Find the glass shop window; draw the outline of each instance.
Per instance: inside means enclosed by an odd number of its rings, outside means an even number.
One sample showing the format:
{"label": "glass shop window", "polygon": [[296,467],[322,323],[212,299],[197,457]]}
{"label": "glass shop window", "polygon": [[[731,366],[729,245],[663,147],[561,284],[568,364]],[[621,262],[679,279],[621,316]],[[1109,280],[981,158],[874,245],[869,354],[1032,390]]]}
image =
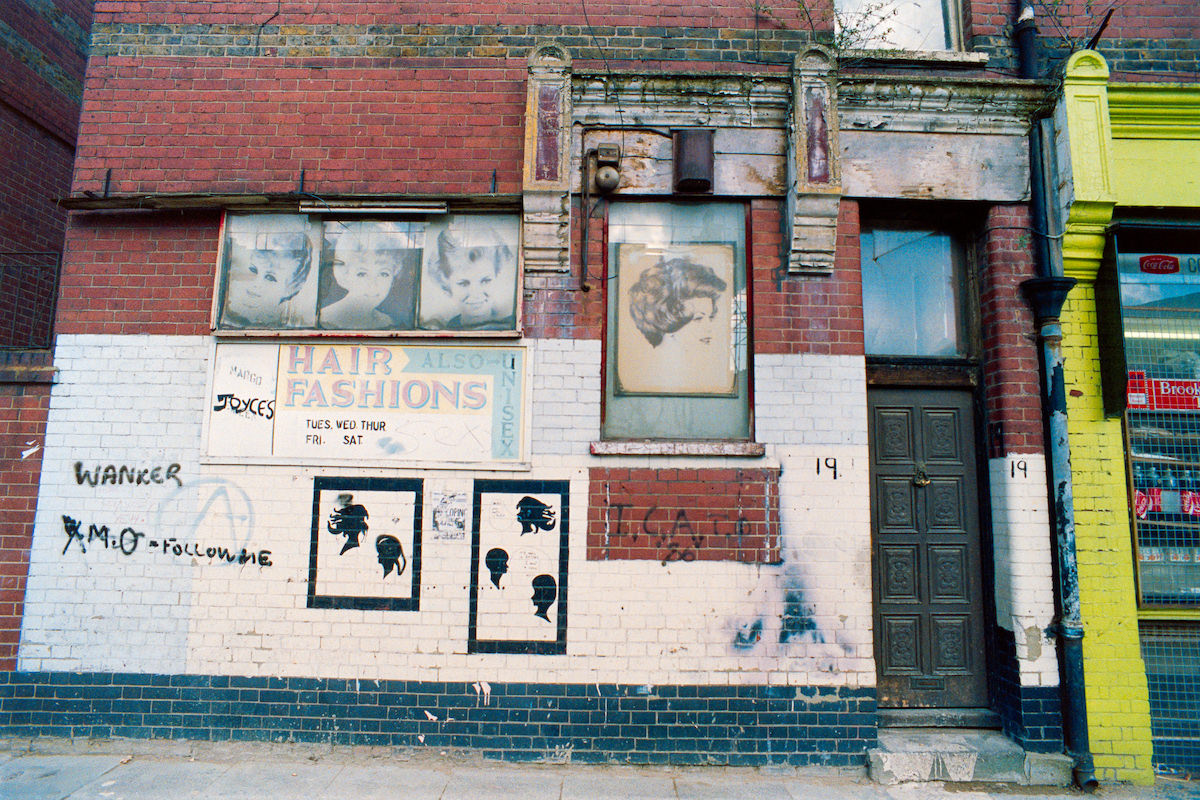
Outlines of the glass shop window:
{"label": "glass shop window", "polygon": [[962,299],[965,282],[965,256],[948,233],[925,229],[876,227],[863,230],[860,238],[865,348],[868,355],[907,357],[961,357],[967,355],[967,340]]}
{"label": "glass shop window", "polygon": [[474,332],[516,330],[518,311],[518,218],[514,215],[482,214],[449,214],[420,219],[340,219],[301,214],[226,215],[214,313],[216,330],[223,333],[273,331],[296,333],[327,331],[390,333],[420,331]]}
{"label": "glass shop window", "polygon": [[1140,231],[1118,237],[1117,274],[1127,375],[1126,426],[1139,593],[1142,606],[1200,606],[1200,230],[1189,236],[1173,232]]}
{"label": "glass shop window", "polygon": [[673,203],[627,202],[612,204],[609,213],[604,437],[612,439],[646,438],[669,439],[745,440],[750,437],[747,289],[745,243],[745,206],[738,203]]}

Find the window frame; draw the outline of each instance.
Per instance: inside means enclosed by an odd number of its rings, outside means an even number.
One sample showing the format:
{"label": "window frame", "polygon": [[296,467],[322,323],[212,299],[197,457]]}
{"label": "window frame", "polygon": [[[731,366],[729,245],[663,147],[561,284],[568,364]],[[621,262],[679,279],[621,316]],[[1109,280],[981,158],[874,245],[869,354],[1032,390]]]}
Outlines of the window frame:
{"label": "window frame", "polygon": [[[740,198],[687,198],[673,197],[624,197],[607,205],[603,239],[605,300],[602,330],[602,400],[599,442],[593,444],[593,454],[614,454],[630,452],[661,452],[676,455],[762,455],[754,446],[752,283],[751,223],[749,202]],[[740,356],[744,368],[734,370],[734,390],[728,394],[666,391],[618,392],[617,331],[620,262],[617,256],[620,246],[640,244],[635,241],[618,241],[614,236],[613,208],[660,207],[692,208],[726,206],[728,215],[729,233],[735,232],[733,263],[733,285],[729,300],[731,325],[730,354],[736,364],[739,357],[734,348],[745,348]],[[637,413],[623,420],[613,416],[658,404],[686,417],[712,416],[712,410],[703,415],[686,409],[689,401],[698,406],[736,407],[741,429],[734,434],[708,429],[695,436],[644,427],[638,430]],[[691,247],[703,260],[705,245],[731,243],[727,238],[708,241],[671,241],[669,248]],[[742,318],[740,333],[736,328],[738,315]],[[640,443],[629,451],[625,444]]]}
{"label": "window frame", "polygon": [[[949,219],[928,214],[901,214],[864,217],[859,227],[858,238],[860,253],[859,265],[863,302],[862,307],[864,320],[863,339],[864,354],[869,363],[927,363],[956,364],[975,363],[979,358],[980,346],[977,305],[978,289],[977,255],[967,232],[968,225],[954,210],[946,209]],[[861,264],[866,258],[864,236],[879,230],[888,231],[913,231],[945,236],[949,243],[957,318],[958,350],[952,354],[906,353],[872,352],[867,327],[867,280]],[[916,264],[913,269],[920,269],[922,265]]]}
{"label": "window frame", "polygon": [[[942,33],[947,46],[941,47],[922,47],[914,48],[892,45],[870,36],[859,40],[846,38],[841,29],[841,21],[849,14],[859,13],[839,10],[840,3],[835,0],[833,12],[836,38],[847,49],[853,52],[876,53],[926,54],[935,58],[939,54],[964,52],[966,46],[962,3],[958,0],[938,0],[941,7]],[[912,0],[892,0],[891,7],[911,5]],[[886,16],[879,24],[886,22]],[[881,9],[885,14],[887,9]]]}
{"label": "window frame", "polygon": [[[519,339],[523,336],[523,303],[524,269],[523,228],[519,209],[457,208],[450,211],[432,211],[377,212],[361,214],[334,209],[326,211],[280,209],[249,212],[228,209],[223,212],[220,225],[209,325],[213,335],[222,338],[300,338],[323,337]],[[511,276],[513,293],[512,308],[513,328],[454,328],[420,327],[421,291],[424,245],[417,251],[411,307],[413,319],[412,327],[320,327],[320,285],[332,279],[324,277],[327,270],[332,269],[332,252],[327,249],[326,226],[331,223],[430,223],[464,217],[490,217],[499,221],[515,239],[504,242],[512,250],[511,261],[505,264],[506,282]],[[234,327],[225,323],[231,251],[230,219],[260,217],[269,215],[285,216],[305,219],[310,230],[311,261],[305,282],[313,284],[301,290],[313,292],[313,327],[250,327]]]}

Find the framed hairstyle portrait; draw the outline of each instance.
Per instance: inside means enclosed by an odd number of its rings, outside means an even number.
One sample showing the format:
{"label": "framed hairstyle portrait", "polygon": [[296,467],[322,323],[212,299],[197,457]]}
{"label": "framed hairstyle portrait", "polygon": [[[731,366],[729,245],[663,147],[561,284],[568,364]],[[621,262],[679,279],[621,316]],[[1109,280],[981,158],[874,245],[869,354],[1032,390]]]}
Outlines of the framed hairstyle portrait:
{"label": "framed hairstyle portrait", "polygon": [[603,438],[608,439],[722,440],[745,441],[752,438],[749,290],[746,239],[747,206],[740,202],[705,200],[700,201],[613,200],[608,207],[606,306]]}
{"label": "framed hairstyle portrait", "polygon": [[320,226],[302,215],[264,214],[226,217],[220,270],[218,327],[227,329],[258,330],[299,329],[314,328],[316,321],[317,262],[320,251]]}
{"label": "framed hairstyle portrait", "polygon": [[733,350],[734,245],[730,243],[674,243],[666,247],[624,242],[617,247],[616,390],[618,394],[658,394],[728,396],[736,393],[736,364]]}
{"label": "framed hairstyle portrait", "polygon": [[568,520],[568,481],[478,480],[474,482],[468,632],[468,653],[510,653],[565,654],[567,623]]}
{"label": "framed hairstyle portrait", "polygon": [[457,213],[398,218],[349,218],[332,214],[225,214],[214,307],[214,329],[221,333],[253,333],[261,331],[285,331],[291,334],[350,333],[514,333],[518,331],[520,228],[518,215],[494,213]]}
{"label": "framed hairstyle portrait", "polygon": [[426,245],[423,252],[419,322],[422,329],[459,331],[508,330],[515,327],[517,279],[518,226],[516,218],[475,215],[454,215],[429,222],[426,234]]}
{"label": "framed hairstyle portrait", "polygon": [[370,610],[418,610],[420,595],[422,496],[423,481],[416,479],[316,477],[314,483],[307,607]]}

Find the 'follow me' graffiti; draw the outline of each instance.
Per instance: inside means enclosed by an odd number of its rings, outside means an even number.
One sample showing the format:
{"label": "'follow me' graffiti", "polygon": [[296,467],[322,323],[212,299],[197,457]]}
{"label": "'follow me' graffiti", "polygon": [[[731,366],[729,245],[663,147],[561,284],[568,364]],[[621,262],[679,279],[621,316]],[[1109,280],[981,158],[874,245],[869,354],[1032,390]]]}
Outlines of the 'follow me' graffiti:
{"label": "'follow me' graffiti", "polygon": [[394,462],[510,463],[525,458],[524,396],[526,355],[524,348],[450,345],[404,346],[339,344],[277,344],[218,342],[208,412],[208,454],[213,457],[310,459]]}

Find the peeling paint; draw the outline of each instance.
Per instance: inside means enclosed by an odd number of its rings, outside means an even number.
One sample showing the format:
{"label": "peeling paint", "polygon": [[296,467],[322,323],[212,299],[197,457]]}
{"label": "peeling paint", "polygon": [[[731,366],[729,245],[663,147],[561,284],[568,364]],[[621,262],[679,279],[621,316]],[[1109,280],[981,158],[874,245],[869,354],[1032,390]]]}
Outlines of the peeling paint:
{"label": "peeling paint", "polygon": [[1027,653],[1026,660],[1035,661],[1041,657],[1042,653],[1042,631],[1037,625],[1024,627],[1025,644]]}

